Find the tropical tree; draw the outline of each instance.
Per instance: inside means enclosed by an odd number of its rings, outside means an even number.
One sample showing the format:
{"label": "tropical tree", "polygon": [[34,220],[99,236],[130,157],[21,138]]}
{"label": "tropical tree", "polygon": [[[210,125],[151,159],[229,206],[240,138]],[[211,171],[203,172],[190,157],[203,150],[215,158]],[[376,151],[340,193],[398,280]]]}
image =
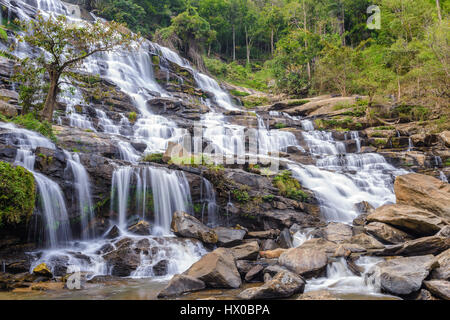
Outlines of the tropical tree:
{"label": "tropical tree", "polygon": [[120,49],[128,50],[135,46],[140,36],[132,33],[121,24],[113,21],[105,24],[99,21],[92,23],[84,22],[70,23],[65,16],[47,17],[38,14],[36,20],[24,21],[16,21],[23,29],[24,33],[18,36],[19,42],[25,42],[36,50],[39,54],[32,58],[25,60],[23,66],[24,68],[31,67],[44,72],[44,79],[49,79],[48,89],[40,117],[51,122],[53,113],[62,81],[75,75],[78,68],[82,66],[83,61],[94,54],[102,52],[108,52]]}

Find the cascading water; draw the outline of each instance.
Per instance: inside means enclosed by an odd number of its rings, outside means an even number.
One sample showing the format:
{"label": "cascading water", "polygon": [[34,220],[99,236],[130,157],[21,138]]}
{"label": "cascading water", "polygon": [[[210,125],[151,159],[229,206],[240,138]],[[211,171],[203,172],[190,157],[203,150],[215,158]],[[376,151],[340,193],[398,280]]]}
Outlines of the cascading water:
{"label": "cascading water", "polygon": [[67,161],[67,166],[66,170],[68,170],[72,173],[74,186],[76,193],[76,197],[78,205],[78,211],[81,219],[81,233],[82,239],[90,239],[94,237],[94,231],[89,225],[90,222],[93,221],[94,216],[93,207],[91,196],[91,190],[88,173],[87,172],[83,165],[82,166],[78,153],[71,154],[66,151],[65,153]]}
{"label": "cascading water", "polygon": [[0,122],[0,128],[6,129],[10,131],[9,137],[7,143],[18,147],[15,164],[22,166],[29,170],[33,175],[37,185],[38,193],[38,197],[36,209],[43,218],[43,226],[45,229],[45,238],[41,239],[48,243],[50,247],[56,247],[65,243],[71,239],[71,230],[64,198],[61,190],[57,183],[56,183],[42,174],[34,171],[35,156],[33,152],[38,147],[42,147],[55,150],[55,145],[46,138],[39,134],[25,129],[18,128],[12,124],[5,124]]}

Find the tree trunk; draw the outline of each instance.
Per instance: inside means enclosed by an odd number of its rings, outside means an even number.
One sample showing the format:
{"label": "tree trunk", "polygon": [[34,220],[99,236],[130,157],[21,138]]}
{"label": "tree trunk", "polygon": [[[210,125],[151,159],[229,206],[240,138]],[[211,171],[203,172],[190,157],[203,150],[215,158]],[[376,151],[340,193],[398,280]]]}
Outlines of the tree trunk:
{"label": "tree trunk", "polygon": [[232,30],[233,36],[232,34],[233,42],[233,61],[237,60],[236,59],[236,38],[235,25],[233,24]]}
{"label": "tree trunk", "polygon": [[440,1],[438,0],[436,0],[437,11],[440,24],[442,22],[442,18],[440,5]]}
{"label": "tree trunk", "polygon": [[274,30],[272,27],[271,34],[271,54],[273,57],[274,51]]}
{"label": "tree trunk", "polygon": [[53,114],[54,108],[56,104],[56,100],[59,88],[58,85],[60,74],[58,71],[52,70],[49,73],[50,81],[50,85],[44,105],[43,109],[41,112],[41,118],[50,122],[52,122],[53,118]]}
{"label": "tree trunk", "polygon": [[245,26],[245,33],[246,45],[246,49],[247,63],[249,66],[250,62],[250,48],[249,39],[248,35],[247,26]]}

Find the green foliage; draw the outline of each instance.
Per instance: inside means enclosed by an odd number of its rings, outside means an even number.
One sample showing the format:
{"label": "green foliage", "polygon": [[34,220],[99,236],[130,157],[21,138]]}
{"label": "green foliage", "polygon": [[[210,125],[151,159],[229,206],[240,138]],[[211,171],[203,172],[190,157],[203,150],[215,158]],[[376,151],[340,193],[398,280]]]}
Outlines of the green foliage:
{"label": "green foliage", "polygon": [[163,154],[161,153],[151,153],[153,154],[148,154],[143,157],[141,161],[146,162],[152,162],[159,163],[163,163],[162,157],[163,159]]}
{"label": "green foliage", "polygon": [[272,202],[274,200],[275,196],[271,195],[266,195],[262,197],[262,200],[268,202]]}
{"label": "green foliage", "polygon": [[281,129],[286,127],[286,124],[284,123],[276,123],[275,126],[276,129]]}
{"label": "green foliage", "polygon": [[244,107],[251,109],[256,107],[266,105],[269,103],[269,99],[267,97],[263,96],[248,96],[244,98],[242,98],[242,101],[244,105]]}
{"label": "green foliage", "polygon": [[0,28],[0,41],[7,42],[8,40],[8,36],[5,30],[1,27]]}
{"label": "green foliage", "polygon": [[233,96],[240,97],[245,97],[251,94],[248,94],[250,93],[239,91],[240,90],[236,90],[232,89],[234,90],[230,90],[230,92]]}
{"label": "green foliage", "polygon": [[430,110],[428,108],[421,106],[406,105],[402,105],[397,107],[393,110],[391,115],[397,117],[413,121],[422,121],[427,120],[430,114]]}
{"label": "green foliage", "polygon": [[248,202],[250,200],[250,196],[249,196],[247,191],[238,189],[233,189],[232,192],[233,198],[242,203]]}
{"label": "green foliage", "polygon": [[18,166],[14,167],[10,164],[5,162],[0,162],[0,226],[9,225],[16,225],[20,223],[27,222],[33,212],[35,201],[35,184],[33,175],[29,171],[22,167]]}
{"label": "green foliage", "polygon": [[308,195],[301,189],[300,183],[296,179],[292,177],[292,173],[288,170],[284,170],[273,178],[273,183],[275,187],[277,187],[281,195],[295,200],[304,201],[308,199]]}
{"label": "green foliage", "polygon": [[35,131],[49,138],[56,143],[56,137],[53,131],[52,126],[49,122],[45,121],[39,121],[32,112],[27,114],[14,117],[11,121],[29,130]]}

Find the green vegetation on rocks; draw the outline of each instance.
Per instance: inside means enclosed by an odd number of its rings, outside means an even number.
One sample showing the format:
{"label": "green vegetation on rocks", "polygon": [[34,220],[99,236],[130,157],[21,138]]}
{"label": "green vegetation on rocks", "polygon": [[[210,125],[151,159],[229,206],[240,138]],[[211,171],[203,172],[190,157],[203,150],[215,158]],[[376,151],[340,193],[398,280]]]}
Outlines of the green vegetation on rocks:
{"label": "green vegetation on rocks", "polygon": [[15,167],[6,162],[0,162],[0,226],[6,225],[16,225],[27,221],[33,212],[35,201],[35,182],[32,173],[20,166]]}
{"label": "green vegetation on rocks", "polygon": [[301,189],[301,185],[296,179],[292,177],[292,173],[288,170],[284,170],[277,175],[273,178],[273,183],[275,187],[277,187],[281,195],[295,200],[304,201],[308,199],[308,195]]}

